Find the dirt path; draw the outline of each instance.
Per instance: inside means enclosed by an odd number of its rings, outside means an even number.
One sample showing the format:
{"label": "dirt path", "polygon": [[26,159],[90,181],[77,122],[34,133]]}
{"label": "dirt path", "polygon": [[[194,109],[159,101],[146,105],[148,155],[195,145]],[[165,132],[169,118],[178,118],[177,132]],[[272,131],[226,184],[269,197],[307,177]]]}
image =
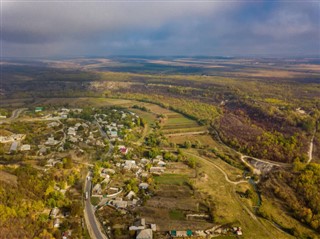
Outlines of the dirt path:
{"label": "dirt path", "polygon": [[21,113],[27,110],[27,108],[18,108],[20,109],[15,109],[12,113],[11,117],[9,118],[10,120],[18,118]]}
{"label": "dirt path", "polygon": [[317,124],[311,139],[310,141],[308,153],[308,160],[307,162],[308,164],[312,161],[313,157],[313,152],[314,138],[317,131],[316,132],[317,126]]}
{"label": "dirt path", "polygon": [[224,176],[226,181],[231,184],[234,185],[232,189],[232,194],[233,196],[242,208],[257,224],[270,238],[276,239],[276,237],[269,232],[269,231],[256,215],[240,200],[236,192],[236,188],[235,185],[242,183],[248,183],[248,181],[246,180],[234,181],[230,180],[226,172],[220,167],[210,160],[206,158],[201,157],[192,153],[187,152],[183,152],[186,154],[206,161],[210,163],[221,172]]}
{"label": "dirt path", "polygon": [[139,139],[136,143],[139,145],[141,145],[143,142],[149,131],[149,124],[146,123],[143,130],[141,137]]}
{"label": "dirt path", "polygon": [[185,154],[201,159],[206,161],[209,162],[223,174],[227,182],[235,185],[242,183],[248,183],[248,181],[246,180],[234,181],[230,180],[227,174],[221,167],[217,165],[213,162],[210,160],[188,152],[184,152]]}

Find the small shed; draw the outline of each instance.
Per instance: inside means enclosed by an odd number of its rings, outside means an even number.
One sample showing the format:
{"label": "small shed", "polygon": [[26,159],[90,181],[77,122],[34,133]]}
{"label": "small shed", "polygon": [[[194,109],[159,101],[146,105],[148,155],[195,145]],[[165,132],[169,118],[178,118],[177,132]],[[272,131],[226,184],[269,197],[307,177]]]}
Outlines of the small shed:
{"label": "small shed", "polygon": [[35,111],[36,113],[39,112],[43,111],[43,107],[35,107]]}

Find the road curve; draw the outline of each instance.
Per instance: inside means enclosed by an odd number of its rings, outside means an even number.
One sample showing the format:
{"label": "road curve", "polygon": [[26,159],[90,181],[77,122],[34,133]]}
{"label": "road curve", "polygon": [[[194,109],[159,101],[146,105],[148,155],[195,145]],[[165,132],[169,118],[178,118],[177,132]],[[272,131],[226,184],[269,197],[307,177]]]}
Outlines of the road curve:
{"label": "road curve", "polygon": [[248,181],[246,180],[234,181],[230,180],[227,174],[222,168],[217,165],[212,161],[206,158],[202,157],[199,156],[188,152],[185,152],[183,153],[197,158],[199,158],[209,162],[221,172],[224,176],[227,182],[228,182],[235,185],[242,183],[248,183]]}

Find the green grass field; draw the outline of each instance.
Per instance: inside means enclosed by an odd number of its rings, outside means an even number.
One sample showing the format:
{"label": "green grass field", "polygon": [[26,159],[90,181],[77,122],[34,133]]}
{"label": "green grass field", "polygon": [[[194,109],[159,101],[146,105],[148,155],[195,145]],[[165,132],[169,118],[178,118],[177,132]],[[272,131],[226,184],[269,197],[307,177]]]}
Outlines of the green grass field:
{"label": "green grass field", "polygon": [[154,177],[155,182],[158,184],[176,185],[184,185],[182,184],[187,183],[188,179],[186,175],[174,174],[162,174],[164,175]]}
{"label": "green grass field", "polygon": [[185,215],[182,211],[178,210],[171,210],[170,209],[169,214],[170,219],[175,220],[185,220]]}

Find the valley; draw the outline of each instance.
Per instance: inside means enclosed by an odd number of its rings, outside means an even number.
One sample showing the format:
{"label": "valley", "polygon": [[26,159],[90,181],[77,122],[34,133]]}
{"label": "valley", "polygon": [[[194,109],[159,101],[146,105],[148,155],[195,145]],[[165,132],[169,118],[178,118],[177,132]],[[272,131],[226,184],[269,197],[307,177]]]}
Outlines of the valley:
{"label": "valley", "polygon": [[[113,69],[109,68],[109,61],[95,60],[97,64],[90,65],[83,59],[78,61],[68,70],[62,67],[66,62],[55,62],[55,65],[36,67],[25,64],[19,71],[4,67],[5,74],[13,79],[4,83],[2,89],[0,129],[1,171],[1,221],[0,230],[11,238],[21,237],[50,238],[132,238],[142,231],[158,238],[176,237],[239,238],[319,238],[319,194],[319,98],[318,69],[315,65],[306,72],[295,63],[296,70],[292,72],[291,62],[279,61],[279,66],[265,66],[258,67],[238,59],[216,60],[206,60],[194,59],[187,63],[179,59],[147,64],[156,64],[157,70],[151,67],[141,72],[133,59],[123,67],[114,58]],[[197,74],[185,72],[182,64],[197,69]],[[216,71],[215,64],[224,69],[235,66],[232,72]],[[18,231],[14,230],[17,225],[24,229]],[[34,226],[24,228],[23,223]],[[172,71],[163,73],[169,66]],[[277,69],[279,75],[270,73]],[[11,184],[10,192],[5,190]],[[13,199],[18,194],[19,200]],[[14,220],[16,225],[10,224]]]}

